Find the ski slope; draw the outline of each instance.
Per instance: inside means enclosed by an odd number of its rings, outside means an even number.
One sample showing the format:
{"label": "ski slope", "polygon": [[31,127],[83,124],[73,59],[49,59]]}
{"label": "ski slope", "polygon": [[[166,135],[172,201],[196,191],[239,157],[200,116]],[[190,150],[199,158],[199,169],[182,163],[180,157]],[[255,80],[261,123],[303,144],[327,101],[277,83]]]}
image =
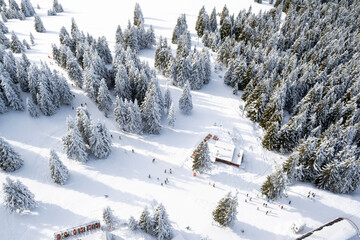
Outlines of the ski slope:
{"label": "ski slope", "polygon": [[[25,162],[21,169],[11,174],[0,171],[0,184],[8,177],[22,181],[34,193],[39,206],[29,213],[21,215],[8,213],[4,207],[0,206],[0,224],[4,227],[0,239],[12,240],[35,239],[51,239],[54,232],[101,218],[103,207],[110,206],[123,223],[132,215],[137,219],[146,205],[152,212],[159,203],[163,203],[174,228],[174,239],[288,239],[298,236],[290,231],[291,222],[301,219],[306,223],[305,232],[338,217],[348,217],[360,226],[360,191],[345,195],[337,195],[317,189],[307,183],[297,183],[289,188],[288,197],[263,207],[264,199],[260,197],[259,188],[276,163],[281,163],[287,157],[261,148],[262,129],[245,117],[239,106],[244,104],[238,96],[232,95],[232,89],[223,84],[224,71],[213,72],[216,56],[212,53],[212,81],[200,90],[192,92],[194,108],[190,116],[182,115],[178,109],[178,101],[182,90],[170,85],[168,79],[158,75],[162,91],[169,85],[176,111],[175,128],[168,128],[164,119],[161,135],[134,135],[119,131],[112,114],[108,119],[85,94],[80,88],[70,87],[75,96],[72,106],[64,107],[52,117],[41,116],[35,120],[26,112],[9,112],[0,116],[0,133],[21,155]],[[24,21],[10,20],[5,25],[17,34],[20,40],[29,38],[30,31],[34,35],[36,46],[26,52],[29,59],[34,62],[47,61],[50,67],[59,69],[48,57],[51,53],[51,43],[59,44],[58,33],[63,25],[69,30],[73,16],[80,29],[97,37],[105,35],[113,51],[116,26],[120,25],[124,31],[128,20],[132,21],[135,2],[140,4],[145,20],[145,27],[153,25],[157,39],[162,35],[170,40],[178,15],[185,13],[194,46],[201,47],[194,29],[198,12],[204,3],[208,14],[215,7],[220,13],[225,1],[178,1],[152,0],[125,1],[105,0],[101,1],[69,0],[58,0],[66,12],[53,16],[47,16],[46,12],[51,6],[52,0],[33,0],[34,8],[38,3],[42,9],[36,9],[47,29],[47,33],[36,33],[33,27],[33,18],[28,18]],[[66,119],[69,115],[75,118],[75,108],[86,103],[93,120],[99,119],[104,122],[113,136],[113,151],[107,159],[101,160],[90,159],[85,165],[68,159],[62,150],[61,138],[66,132]],[[196,176],[192,176],[190,156],[198,142],[214,128],[215,124],[229,130],[237,138],[239,146],[244,152],[244,160],[240,169],[217,162],[210,173]],[[229,191],[238,194],[238,219],[233,227],[221,228],[214,223],[211,214],[220,199]],[[54,149],[71,172],[67,185],[59,186],[53,183],[49,175],[48,160],[50,149]],[[242,9],[252,7],[254,12],[271,9],[270,4],[255,4],[253,0],[230,0],[225,2],[230,12],[236,14]],[[141,231],[132,232],[122,225],[111,233],[122,239],[155,239]],[[139,52],[140,57],[153,66],[155,48]],[[309,191],[317,193],[315,199],[306,198]],[[171,181],[166,186],[159,185],[167,178]]]}

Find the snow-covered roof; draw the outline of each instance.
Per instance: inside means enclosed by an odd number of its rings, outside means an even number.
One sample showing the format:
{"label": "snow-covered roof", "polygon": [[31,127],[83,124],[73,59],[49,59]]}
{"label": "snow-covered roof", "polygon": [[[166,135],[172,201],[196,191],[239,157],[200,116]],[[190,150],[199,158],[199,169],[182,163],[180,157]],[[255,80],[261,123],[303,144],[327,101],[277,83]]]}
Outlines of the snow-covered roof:
{"label": "snow-covered roof", "polygon": [[212,160],[214,162],[216,158],[218,158],[227,161],[232,162],[234,153],[235,147],[233,144],[227,143],[220,140],[216,140],[218,141],[210,141],[209,144],[209,149]]}

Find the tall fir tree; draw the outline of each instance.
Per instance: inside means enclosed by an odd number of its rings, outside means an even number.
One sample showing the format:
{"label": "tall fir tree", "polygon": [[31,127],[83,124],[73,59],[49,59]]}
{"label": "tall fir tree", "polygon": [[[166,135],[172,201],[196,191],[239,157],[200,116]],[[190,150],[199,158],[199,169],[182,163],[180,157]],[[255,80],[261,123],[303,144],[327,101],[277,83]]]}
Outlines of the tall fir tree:
{"label": "tall fir tree", "polygon": [[192,98],[190,90],[189,82],[186,82],[185,86],[184,86],[182,94],[179,100],[179,108],[181,111],[183,113],[187,115],[191,113],[192,109],[193,109]]}
{"label": "tall fir tree", "polygon": [[67,155],[68,158],[76,160],[80,162],[86,162],[87,160],[87,151],[85,143],[78,128],[75,124],[73,119],[72,118],[68,118],[67,120],[68,130],[66,135],[62,138],[63,146],[64,150]]}
{"label": "tall fir tree", "polygon": [[139,228],[147,233],[152,233],[153,225],[152,219],[148,210],[147,206],[146,205],[140,216],[138,223]]}
{"label": "tall fir tree", "polygon": [[24,162],[21,158],[19,154],[10,146],[8,142],[7,142],[2,138],[0,138],[0,168],[5,171],[8,172],[12,172],[22,167]]}
{"label": "tall fir tree", "polygon": [[110,135],[107,128],[106,128],[105,124],[99,122],[92,126],[91,138],[90,136],[89,143],[91,152],[93,153],[95,157],[100,158],[107,158],[109,155],[111,151],[111,140]]}
{"label": "tall fir tree", "polygon": [[211,170],[212,164],[209,151],[208,144],[206,141],[202,141],[199,145],[198,149],[196,150],[193,162],[192,170],[201,173],[203,173],[208,171]]}
{"label": "tall fir tree", "polygon": [[10,48],[13,53],[21,53],[25,51],[25,49],[23,45],[14,32],[15,31],[12,31],[11,38]]}
{"label": "tall fir tree", "polygon": [[51,150],[50,152],[49,165],[50,171],[50,175],[54,182],[58,184],[62,185],[66,183],[69,177],[69,172],[66,166],[62,163],[57,154],[54,150]]}
{"label": "tall fir tree", "polygon": [[237,197],[235,196],[231,196],[231,195],[230,191],[225,197],[220,200],[218,204],[216,209],[212,212],[213,218],[216,222],[218,222],[221,226],[225,227],[230,225],[233,224],[236,219],[237,209]]}
{"label": "tall fir tree", "polygon": [[173,235],[173,233],[170,221],[169,221],[167,213],[165,208],[163,204],[159,204],[155,211],[153,219],[153,228],[152,233],[153,231],[154,236],[156,236],[158,240],[164,240],[171,239]]}
{"label": "tall fir tree", "polygon": [[39,115],[39,113],[37,107],[33,101],[32,98],[26,98],[26,103],[27,109],[29,113],[30,116],[33,117],[38,117]]}
{"label": "tall fir tree", "polygon": [[99,90],[97,98],[98,108],[102,111],[109,111],[111,107],[112,103],[111,95],[110,94],[109,90],[105,81],[105,79],[101,79]]}
{"label": "tall fir tree", "polygon": [[111,208],[110,207],[106,207],[103,211],[103,220],[106,225],[108,230],[110,230],[110,231],[114,229],[118,223],[118,221],[116,217],[115,217]]}
{"label": "tall fir tree", "polygon": [[41,19],[38,15],[36,15],[34,16],[34,20],[35,24],[34,22],[35,30],[37,32],[42,33],[46,32],[46,30]]}

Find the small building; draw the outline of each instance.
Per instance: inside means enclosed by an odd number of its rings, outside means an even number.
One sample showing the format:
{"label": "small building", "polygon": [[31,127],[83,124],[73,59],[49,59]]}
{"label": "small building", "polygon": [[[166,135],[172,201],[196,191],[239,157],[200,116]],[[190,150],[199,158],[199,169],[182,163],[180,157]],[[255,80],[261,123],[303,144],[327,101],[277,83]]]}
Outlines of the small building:
{"label": "small building", "polygon": [[208,143],[209,147],[210,155],[212,162],[220,162],[238,167],[239,167],[242,161],[243,152],[241,149],[237,155],[236,152],[236,148],[234,144],[222,141],[219,139],[220,140],[213,141],[209,141]]}

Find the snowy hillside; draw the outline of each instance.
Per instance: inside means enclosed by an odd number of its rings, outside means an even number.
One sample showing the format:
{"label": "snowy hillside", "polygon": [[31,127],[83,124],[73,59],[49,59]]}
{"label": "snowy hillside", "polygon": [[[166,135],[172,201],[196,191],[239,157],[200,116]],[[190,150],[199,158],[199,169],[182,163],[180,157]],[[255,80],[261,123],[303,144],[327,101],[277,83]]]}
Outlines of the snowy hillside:
{"label": "snowy hillside", "polygon": [[[146,205],[152,214],[160,202],[164,205],[174,229],[174,239],[215,239],[291,239],[301,235],[294,234],[289,226],[300,218],[306,225],[304,233],[338,217],[347,217],[360,226],[360,189],[351,194],[338,195],[319,189],[308,183],[297,183],[290,187],[287,197],[274,202],[267,202],[260,192],[261,185],[272,171],[275,164],[281,164],[288,156],[265,150],[261,144],[263,132],[259,126],[247,119],[242,110],[244,103],[238,95],[232,95],[232,88],[224,84],[225,67],[215,70],[216,53],[211,52],[211,81],[200,90],[191,90],[194,107],[190,115],[183,115],[177,105],[183,89],[171,85],[170,80],[161,75],[157,75],[163,94],[168,85],[174,103],[176,118],[175,127],[168,127],[166,119],[162,120],[162,129],[159,135],[136,135],[120,130],[112,112],[107,119],[94,102],[88,98],[83,90],[69,84],[75,98],[70,106],[64,106],[53,116],[30,117],[27,111],[11,111],[0,115],[0,134],[22,157],[25,166],[12,173],[0,172],[0,184],[4,183],[6,178],[18,179],[34,193],[38,206],[28,213],[20,214],[8,212],[4,207],[2,193],[0,199],[0,224],[4,227],[0,239],[12,240],[35,239],[52,239],[54,233],[96,220],[102,220],[103,209],[109,206],[121,222],[120,227],[110,232],[121,239],[156,239],[140,230],[132,231],[124,224],[132,215],[137,221]],[[101,1],[59,0],[65,11],[55,16],[47,16],[47,10],[51,8],[52,0],[31,0],[32,4],[41,6],[36,11],[41,18],[47,31],[43,33],[35,33],[33,16],[24,20],[11,19],[5,25],[21,39],[28,39],[31,31],[37,44],[25,52],[32,62],[46,62],[50,67],[67,75],[65,71],[56,65],[52,57],[51,43],[59,44],[59,31],[64,25],[69,31],[73,17],[80,29],[97,37],[105,36],[113,53],[115,45],[115,32],[119,24],[125,30],[128,20],[132,21],[135,3],[139,2],[145,21],[145,28],[153,26],[157,41],[160,36],[171,39],[173,29],[180,14],[185,13],[191,36],[192,45],[199,49],[203,46],[195,31],[195,24],[199,10],[204,4],[208,13],[215,7],[219,13],[226,3],[231,13],[237,14],[241,9],[248,9],[251,5],[254,12],[268,10],[273,7],[266,2],[257,5],[253,0],[231,1],[190,1],[140,0],[123,1],[107,0]],[[91,157],[87,163],[79,163],[66,157],[61,139],[67,132],[66,119],[69,115],[75,118],[77,106],[86,105],[92,119],[104,122],[112,137],[112,152],[108,158],[99,160]],[[191,154],[202,139],[210,133],[218,131],[218,125],[233,137],[238,148],[244,151],[244,158],[240,168],[216,162],[209,173],[193,175]],[[234,226],[224,228],[213,222],[212,213],[218,203],[229,191],[238,196],[238,214]],[[65,185],[54,184],[50,176],[49,159],[51,149],[55,150],[70,172],[70,178]],[[153,70],[155,47],[138,52],[140,59],[147,61]],[[93,239],[101,233],[97,233],[80,239]],[[171,44],[172,50],[176,52],[176,44]],[[308,197],[310,192],[315,193],[315,197]],[[168,184],[164,183],[165,179],[169,180]]]}

